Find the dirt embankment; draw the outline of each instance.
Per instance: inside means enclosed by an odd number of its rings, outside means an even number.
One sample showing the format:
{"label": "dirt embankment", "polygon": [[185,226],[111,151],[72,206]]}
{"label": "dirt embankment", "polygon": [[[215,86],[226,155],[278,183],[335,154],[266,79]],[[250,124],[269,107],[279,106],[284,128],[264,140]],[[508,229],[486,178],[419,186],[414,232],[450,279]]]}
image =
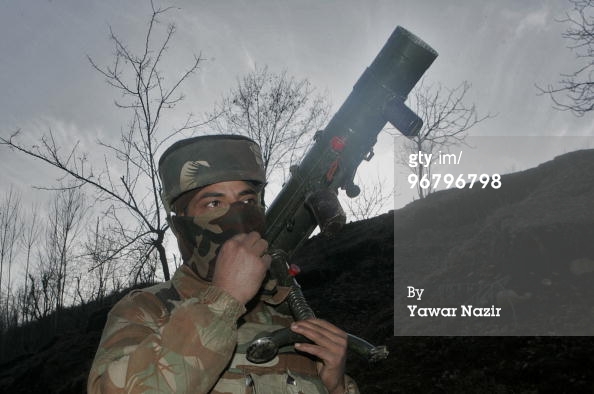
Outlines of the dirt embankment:
{"label": "dirt embankment", "polygon": [[[394,331],[415,329],[415,334],[430,335],[433,325],[394,321],[394,301],[399,302],[407,282],[429,287],[436,283],[442,287],[427,299],[442,303],[448,296],[452,302],[481,296],[483,302],[489,303],[504,295],[530,296],[521,301],[509,299],[503,301],[514,302],[514,315],[487,335],[509,335],[535,327],[551,334],[581,335],[593,329],[594,301],[594,150],[584,150],[561,156],[534,169],[504,176],[501,190],[454,190],[437,193],[397,211],[364,221],[348,224],[339,235],[331,239],[319,236],[307,242],[294,261],[303,268],[299,280],[311,305],[318,315],[375,344],[387,344],[391,354],[386,361],[370,365],[351,354],[347,370],[359,383],[363,393],[486,392],[503,393],[568,392],[594,392],[594,373],[588,362],[594,349],[594,340],[590,337],[504,336],[474,337],[394,336]],[[86,375],[97,345],[103,320],[108,309],[104,307],[85,328],[62,334],[16,359],[0,364],[0,392],[21,393],[45,392],[66,393],[83,393]]]}

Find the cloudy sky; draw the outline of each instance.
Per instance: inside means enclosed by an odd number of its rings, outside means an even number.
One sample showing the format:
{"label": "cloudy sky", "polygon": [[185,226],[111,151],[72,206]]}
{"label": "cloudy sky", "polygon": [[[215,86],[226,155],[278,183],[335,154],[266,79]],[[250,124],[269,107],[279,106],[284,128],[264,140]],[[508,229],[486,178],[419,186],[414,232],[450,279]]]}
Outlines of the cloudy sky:
{"label": "cloudy sky", "polygon": [[[259,65],[267,65],[273,71],[285,70],[299,78],[307,78],[321,91],[327,91],[336,109],[343,102],[356,80],[373,59],[397,25],[401,25],[420,37],[439,52],[439,56],[425,75],[427,82],[438,82],[453,88],[465,80],[473,84],[467,98],[478,107],[479,113],[497,115],[472,130],[474,136],[509,137],[507,145],[518,145],[511,136],[542,136],[523,145],[496,170],[503,171],[536,164],[570,148],[558,147],[560,139],[548,139],[544,136],[583,136],[570,140],[582,145],[594,136],[592,116],[577,118],[570,113],[553,110],[550,98],[537,95],[535,84],[545,85],[557,82],[560,73],[574,70],[578,63],[561,35],[567,26],[556,21],[564,16],[568,3],[563,0],[502,0],[496,1],[442,0],[297,0],[293,1],[253,0],[207,1],[175,0],[161,3],[180,8],[167,14],[162,22],[176,22],[177,30],[166,64],[168,75],[178,76],[198,53],[204,58],[199,71],[183,88],[188,100],[163,124],[167,127],[179,124],[190,111],[200,115],[211,110],[214,103],[234,85],[237,78]],[[81,149],[94,152],[96,139],[115,140],[128,121],[128,114],[113,107],[115,93],[90,66],[86,56],[91,56],[100,65],[110,65],[113,49],[108,39],[109,26],[133,48],[140,44],[150,10],[147,1],[36,0],[22,1],[0,0],[0,85],[3,93],[0,99],[0,133],[6,135],[21,128],[24,141],[32,141],[51,129],[66,149],[69,144],[79,140]],[[0,190],[14,184],[29,200],[32,196],[30,184],[51,185],[57,174],[41,163],[19,156],[0,147]],[[393,138],[385,134],[376,147],[376,156],[365,170],[372,174],[381,171],[391,183],[394,144]],[[479,148],[494,161],[500,156],[493,143]],[[540,144],[551,146],[551,151],[541,152]],[[396,187],[406,182],[397,175]]]}

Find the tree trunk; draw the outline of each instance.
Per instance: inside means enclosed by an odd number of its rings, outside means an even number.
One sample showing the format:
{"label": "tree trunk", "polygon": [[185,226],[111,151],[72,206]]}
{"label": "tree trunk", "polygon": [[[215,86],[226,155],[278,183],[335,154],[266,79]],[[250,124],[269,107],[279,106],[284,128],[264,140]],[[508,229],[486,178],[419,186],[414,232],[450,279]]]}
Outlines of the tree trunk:
{"label": "tree trunk", "polygon": [[159,234],[158,238],[155,242],[155,246],[159,254],[159,256],[165,280],[170,280],[170,275],[166,254],[165,249],[162,242],[163,242],[163,238],[164,232]]}

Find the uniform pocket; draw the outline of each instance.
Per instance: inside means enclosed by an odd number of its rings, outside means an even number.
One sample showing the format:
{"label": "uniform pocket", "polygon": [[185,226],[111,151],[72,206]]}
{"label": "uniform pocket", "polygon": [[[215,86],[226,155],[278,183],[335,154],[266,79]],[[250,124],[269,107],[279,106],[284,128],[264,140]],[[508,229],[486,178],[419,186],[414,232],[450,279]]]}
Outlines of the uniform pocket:
{"label": "uniform pocket", "polygon": [[319,378],[296,374],[289,371],[287,373],[277,374],[263,374],[265,375],[250,374],[252,381],[253,389],[255,394],[327,394],[328,392],[321,382]]}

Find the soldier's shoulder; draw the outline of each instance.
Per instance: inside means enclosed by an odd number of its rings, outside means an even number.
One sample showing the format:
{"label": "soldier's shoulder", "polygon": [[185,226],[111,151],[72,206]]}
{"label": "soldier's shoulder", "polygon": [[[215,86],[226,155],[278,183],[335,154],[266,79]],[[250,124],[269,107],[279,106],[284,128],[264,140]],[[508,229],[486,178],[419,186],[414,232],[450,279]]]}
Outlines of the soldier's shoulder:
{"label": "soldier's shoulder", "polygon": [[172,287],[172,282],[173,281],[170,280],[152,285],[151,286],[133,290],[128,294],[132,293],[139,291],[137,292],[146,292],[154,295],[165,289]]}
{"label": "soldier's shoulder", "polygon": [[163,313],[163,309],[168,309],[166,306],[167,299],[159,296],[165,291],[173,287],[170,281],[167,281],[143,288],[137,288],[130,291],[121,299],[117,302],[111,310],[109,314],[128,314],[125,312],[133,309],[137,310],[140,309],[151,314],[161,315]]}
{"label": "soldier's shoulder", "polygon": [[171,280],[158,284],[145,289],[145,291],[157,298],[168,311],[169,313],[174,308],[175,304],[181,300],[181,296]]}

